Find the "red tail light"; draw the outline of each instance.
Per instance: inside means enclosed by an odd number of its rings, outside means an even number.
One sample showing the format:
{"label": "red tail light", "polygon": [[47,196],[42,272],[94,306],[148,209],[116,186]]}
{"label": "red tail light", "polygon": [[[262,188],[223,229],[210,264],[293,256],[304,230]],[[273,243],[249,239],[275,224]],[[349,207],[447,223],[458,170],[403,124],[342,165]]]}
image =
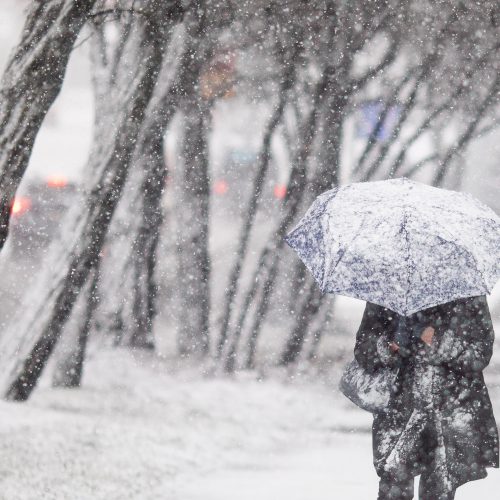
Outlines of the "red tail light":
{"label": "red tail light", "polygon": [[282,184],[277,184],[279,185],[275,185],[273,193],[274,193],[275,198],[280,199],[284,199],[286,195],[287,191],[287,189],[286,185]]}
{"label": "red tail light", "polygon": [[228,183],[224,180],[217,180],[214,184],[214,188],[213,186],[214,192],[218,195],[222,195],[226,194],[229,189]]}
{"label": "red tail light", "polygon": [[19,216],[28,211],[31,207],[31,202],[30,198],[24,197],[15,197],[12,203],[11,210],[11,215],[15,216]]}
{"label": "red tail light", "polygon": [[47,186],[55,188],[59,188],[67,186],[67,179],[64,177],[55,175],[50,177],[47,180]]}

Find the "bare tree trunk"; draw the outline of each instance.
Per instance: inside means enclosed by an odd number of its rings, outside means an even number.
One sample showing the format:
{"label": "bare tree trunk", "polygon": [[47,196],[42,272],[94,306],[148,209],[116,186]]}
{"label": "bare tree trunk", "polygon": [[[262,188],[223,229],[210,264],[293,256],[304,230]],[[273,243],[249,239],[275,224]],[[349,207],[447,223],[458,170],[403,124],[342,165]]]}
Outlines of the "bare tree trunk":
{"label": "bare tree trunk", "polygon": [[[152,2],[151,7],[157,18],[142,16],[138,22],[138,40],[133,39],[142,49],[142,64],[136,67],[125,93],[114,139],[101,159],[100,168],[96,170],[96,185],[88,200],[88,212],[76,229],[80,237],[71,249],[66,262],[62,262],[65,272],[61,272],[53,288],[49,289],[46,296],[40,297],[40,302],[44,308],[51,304],[50,314],[43,316],[32,323],[24,334],[29,334],[33,341],[28,343],[28,351],[20,354],[25,358],[14,368],[5,397],[14,400],[26,400],[31,394],[71,312],[77,297],[91,270],[97,262],[110,221],[121,194],[134,149],[157,78],[162,61],[167,39],[172,27],[172,22],[176,22],[183,11],[177,3],[168,4],[169,9],[159,8],[164,6],[164,2]],[[160,10],[165,17],[159,20],[157,14]],[[39,316],[38,308],[34,315]]]}
{"label": "bare tree trunk", "polygon": [[78,328],[76,334],[76,342],[72,350],[59,363],[53,379],[53,385],[57,387],[66,387],[71,388],[80,387],[83,374],[83,369],[86,352],[87,344],[93,321],[95,309],[98,303],[99,264],[97,264],[90,277],[90,282],[84,297],[85,302],[83,314],[81,318],[81,324]]}
{"label": "bare tree trunk", "polygon": [[203,3],[203,8],[193,9],[185,18],[187,45],[183,58],[185,64],[171,92],[177,94],[181,128],[179,154],[179,163],[175,178],[176,184],[175,193],[179,208],[175,214],[176,233],[177,281],[175,310],[177,333],[177,345],[179,354],[205,356],[209,351],[210,289],[210,262],[208,245],[210,196],[208,134],[210,130],[212,99],[205,99],[200,92],[200,77],[207,64],[212,58],[219,26],[213,19],[208,4]]}
{"label": "bare tree trunk", "polygon": [[[245,296],[244,302],[241,307],[239,315],[234,328],[224,364],[224,370],[228,373],[232,373],[236,368],[236,364],[239,345],[247,313],[253,302],[259,290],[259,284],[258,279],[261,272],[268,257],[269,250],[265,249],[268,251],[263,252],[252,279],[250,288]],[[249,354],[249,358],[253,356],[255,350],[249,345],[249,351],[253,351],[253,354]],[[247,362],[247,365],[250,369],[253,365],[253,359],[251,362]],[[253,341],[253,336],[250,337],[249,343]]]}
{"label": "bare tree trunk", "polygon": [[147,150],[143,150],[142,156],[148,159],[149,163],[144,180],[141,186],[143,207],[137,237],[132,248],[134,263],[133,271],[134,275],[133,308],[134,321],[130,342],[133,347],[143,347],[150,348],[154,347],[153,324],[156,312],[155,301],[157,293],[157,287],[155,279],[156,259],[156,251],[159,239],[159,233],[163,219],[163,215],[161,203],[167,173],[163,151],[163,136],[158,134],[158,129],[148,134],[149,140],[145,145]]}
{"label": "bare tree trunk", "polygon": [[177,331],[178,352],[183,355],[206,355],[209,349],[210,277],[210,261],[208,251],[209,210],[210,188],[208,173],[208,153],[207,134],[210,110],[205,106],[197,106],[190,102],[182,108],[182,124],[181,153],[182,163],[181,172],[182,178],[178,179],[177,191],[180,209],[176,213],[177,235],[176,247],[177,253],[177,280],[180,286],[176,311],[178,316]]}
{"label": "bare tree trunk", "polygon": [[31,2],[20,41],[7,65],[2,81],[0,92],[0,250],[7,239],[12,200],[27,167],[37,133],[50,107],[56,98],[61,88],[72,47],[96,0],[47,0]]}
{"label": "bare tree trunk", "polygon": [[[257,351],[257,343],[264,320],[270,305],[270,299],[273,288],[278,272],[279,261],[276,257],[271,265],[267,279],[263,287],[261,298],[254,316],[254,321],[250,331],[250,336],[248,342],[248,350],[245,365],[246,370],[255,368],[255,359]],[[235,367],[230,365],[231,359],[228,357],[226,364],[226,370],[229,371]]]}
{"label": "bare tree trunk", "polygon": [[296,361],[302,350],[307,331],[311,321],[319,309],[321,302],[321,292],[313,278],[309,277],[308,282],[307,291],[304,296],[304,300],[299,310],[296,322],[283,351],[280,362],[281,365],[287,365]]}
{"label": "bare tree trunk", "polygon": [[313,360],[317,359],[317,355],[320,343],[323,337],[326,330],[330,327],[333,317],[332,310],[335,299],[335,296],[333,295],[330,300],[324,299],[320,308],[319,314],[321,314],[324,309],[324,314],[317,328],[312,332],[310,346],[307,356],[307,360]]}

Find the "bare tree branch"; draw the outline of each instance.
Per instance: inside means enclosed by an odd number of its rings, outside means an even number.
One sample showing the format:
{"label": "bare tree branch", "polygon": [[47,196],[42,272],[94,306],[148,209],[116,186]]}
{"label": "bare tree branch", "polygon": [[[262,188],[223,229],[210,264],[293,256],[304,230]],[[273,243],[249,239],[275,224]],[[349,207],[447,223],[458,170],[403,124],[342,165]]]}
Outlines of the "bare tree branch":
{"label": "bare tree branch", "polygon": [[450,166],[452,159],[464,149],[469,143],[482,119],[488,110],[491,103],[496,99],[498,99],[498,94],[500,87],[500,74],[497,74],[495,79],[487,95],[477,110],[473,119],[469,124],[467,128],[450,149],[440,163],[437,170],[436,174],[433,179],[433,185],[438,186],[442,185]]}

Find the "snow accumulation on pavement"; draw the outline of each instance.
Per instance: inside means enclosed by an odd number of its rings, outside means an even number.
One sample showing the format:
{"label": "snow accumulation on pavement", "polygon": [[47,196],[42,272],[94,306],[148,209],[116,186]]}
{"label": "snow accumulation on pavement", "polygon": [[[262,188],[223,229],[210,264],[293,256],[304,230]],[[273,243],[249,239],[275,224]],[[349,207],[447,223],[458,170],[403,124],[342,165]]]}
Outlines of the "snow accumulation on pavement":
{"label": "snow accumulation on pavement", "polygon": [[[233,378],[200,375],[200,369],[173,368],[174,362],[147,354],[137,355],[124,348],[101,348],[90,352],[82,389],[51,389],[48,375],[28,403],[0,403],[0,500],[7,500],[144,500],[316,500],[339,499],[367,500],[376,497],[377,477],[372,467],[371,444],[371,416],[352,405],[336,389],[338,371],[316,377],[311,374],[292,378],[284,372],[260,373],[239,373]],[[486,480],[466,485],[457,492],[457,500],[475,498],[494,499],[500,488],[500,474],[494,469]],[[500,379],[492,372],[489,383],[498,417],[500,413]]]}

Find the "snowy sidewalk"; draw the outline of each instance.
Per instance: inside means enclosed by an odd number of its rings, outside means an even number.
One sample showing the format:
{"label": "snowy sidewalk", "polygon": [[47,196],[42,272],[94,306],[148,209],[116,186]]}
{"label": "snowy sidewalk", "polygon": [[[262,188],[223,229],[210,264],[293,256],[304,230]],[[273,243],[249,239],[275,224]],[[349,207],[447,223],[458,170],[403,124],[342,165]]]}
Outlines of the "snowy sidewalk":
{"label": "snowy sidewalk", "polygon": [[[268,457],[255,464],[248,464],[244,470],[232,469],[216,472],[207,477],[200,478],[194,485],[186,485],[182,494],[177,495],[176,500],[336,500],[373,500],[377,497],[378,480],[371,462],[371,438],[366,436],[338,434],[334,433],[325,447],[290,453],[285,456]],[[496,470],[490,470],[489,477],[485,480],[465,485],[457,491],[456,500],[475,500],[479,498],[486,500],[496,500],[500,487],[500,473]]]}
{"label": "snowy sidewalk", "polygon": [[[171,373],[170,363],[150,357],[138,363],[127,350],[113,349],[93,354],[86,368],[84,387],[79,390],[50,389],[47,379],[27,404],[0,403],[0,500],[222,500],[367,500],[376,498],[377,479],[371,461],[370,415],[357,409],[335,392],[333,379],[327,384],[303,380],[291,383],[271,378],[257,381],[254,374],[237,376],[236,380],[201,377],[196,370]],[[457,495],[457,500],[477,498],[494,499],[500,488],[500,473],[492,470],[487,480],[465,486]],[[495,388],[492,394],[498,414],[500,392]]]}
{"label": "snowy sidewalk", "polygon": [[186,485],[183,495],[179,495],[178,500],[281,500],[369,499],[376,497],[377,478],[371,463],[371,441],[368,435],[364,436],[332,433],[322,447],[293,451],[286,454],[264,457],[256,463],[250,463],[243,469],[229,469],[215,472],[208,477],[201,478],[194,486]]}

